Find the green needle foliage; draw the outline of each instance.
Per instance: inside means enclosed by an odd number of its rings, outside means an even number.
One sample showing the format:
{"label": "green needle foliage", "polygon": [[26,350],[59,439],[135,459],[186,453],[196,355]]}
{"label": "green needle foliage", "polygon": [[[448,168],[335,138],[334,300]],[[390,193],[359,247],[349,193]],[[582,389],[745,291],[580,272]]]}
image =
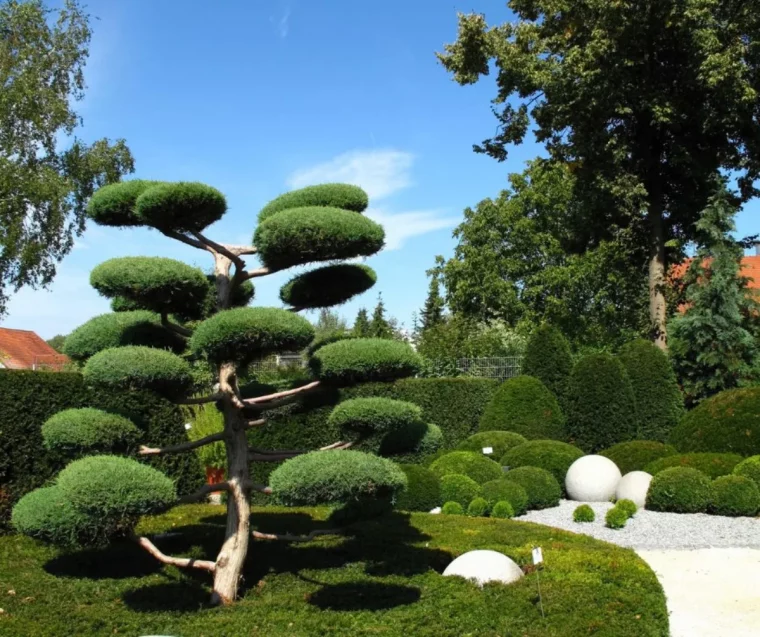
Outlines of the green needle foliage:
{"label": "green needle foliage", "polygon": [[367,208],[369,203],[367,194],[359,187],[347,184],[331,183],[305,187],[301,189],[283,194],[271,201],[259,213],[258,218],[259,224],[272,215],[283,210],[294,208],[312,207],[316,206],[338,208],[361,213]]}
{"label": "green needle foliage", "polygon": [[466,475],[480,484],[502,477],[502,469],[498,463],[478,453],[463,451],[455,451],[446,454],[435,460],[429,467],[432,472],[442,478],[447,475],[454,474]]}
{"label": "green needle foliage", "polygon": [[466,513],[468,517],[481,517],[485,516],[488,512],[488,504],[486,500],[481,497],[477,497],[471,501],[467,508]]}
{"label": "green needle foliage", "polygon": [[338,264],[315,269],[295,277],[283,286],[280,291],[280,299],[285,303],[298,308],[319,308],[330,307],[341,304],[371,288],[376,283],[376,274],[369,266],[349,264]]}
{"label": "green needle foliage", "polygon": [[618,467],[623,475],[633,471],[643,471],[648,464],[661,458],[678,455],[676,448],[660,442],[643,440],[636,440],[617,444],[607,449],[599,452],[599,454],[612,460]]}
{"label": "green needle foliage", "polygon": [[755,455],[742,461],[734,467],[733,474],[750,478],[760,487],[760,455]]}
{"label": "green needle foliage", "polygon": [[328,418],[328,425],[336,428],[353,430],[365,434],[390,432],[411,427],[422,422],[422,411],[420,407],[410,402],[402,401],[379,397],[352,398],[337,405]]}
{"label": "green needle foliage", "polygon": [[223,216],[227,208],[225,199],[221,192],[204,184],[192,182],[161,183],[144,191],[135,201],[135,210],[137,215],[145,224],[156,228],[184,232],[200,232]]}
{"label": "green needle foliage", "polygon": [[441,499],[444,503],[455,502],[465,509],[467,508],[472,500],[482,495],[482,487],[471,478],[465,475],[457,474],[449,474],[440,478],[440,489]]}
{"label": "green needle foliage", "polygon": [[442,514],[447,515],[465,515],[465,510],[462,505],[458,502],[453,501],[449,501],[443,504],[442,510]]}
{"label": "green needle foliage", "polygon": [[500,501],[495,504],[491,510],[490,515],[492,518],[503,519],[509,519],[514,517],[515,513],[510,503],[506,501]]}
{"label": "green needle foliage", "polygon": [[622,508],[616,506],[606,512],[605,519],[605,523],[608,528],[618,530],[624,528],[630,516],[629,517],[628,511]]}
{"label": "green needle foliage", "polygon": [[136,444],[141,431],[127,418],[92,408],[80,408],[60,411],[46,421],[42,426],[42,435],[46,448],[71,457],[83,454],[125,451]]}
{"label": "green needle foliage", "polygon": [[589,523],[595,521],[595,512],[588,504],[584,504],[579,506],[574,510],[573,515],[573,520],[577,523]]}
{"label": "green needle foliage", "polygon": [[696,469],[688,467],[671,467],[656,474],[651,481],[646,500],[646,508],[653,511],[662,511],[680,513],[695,513],[706,512],[712,496],[711,480],[708,476]]}
{"label": "green needle foliage", "polygon": [[736,475],[722,476],[713,481],[711,486],[712,492],[710,504],[710,512],[717,515],[730,516],[755,516],[760,509],[760,490],[755,482],[747,477]]}
{"label": "green needle foliage", "polygon": [[567,387],[567,382],[573,366],[572,355],[568,341],[559,330],[551,325],[544,323],[535,330],[528,341],[522,364],[522,374],[538,378],[554,395],[560,404],[564,404]]}
{"label": "green needle foliage", "polygon": [[333,384],[348,385],[358,382],[383,381],[415,375],[421,367],[421,359],[406,343],[378,338],[357,338],[343,340],[326,345],[316,351],[310,359],[309,364],[314,374],[322,380]]}

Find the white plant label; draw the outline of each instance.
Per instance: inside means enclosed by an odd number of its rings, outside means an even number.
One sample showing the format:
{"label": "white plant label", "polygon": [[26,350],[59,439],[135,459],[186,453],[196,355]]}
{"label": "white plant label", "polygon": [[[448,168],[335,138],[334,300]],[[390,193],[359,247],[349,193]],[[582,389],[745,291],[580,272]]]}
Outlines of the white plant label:
{"label": "white plant label", "polygon": [[483,447],[482,450],[483,454],[489,455],[493,454],[493,448],[491,447]]}
{"label": "white plant label", "polygon": [[532,555],[533,565],[537,565],[543,562],[542,550],[539,546],[532,549]]}
{"label": "white plant label", "polygon": [[192,427],[193,426],[189,423],[185,423],[184,427],[185,427],[186,430],[190,430]]}

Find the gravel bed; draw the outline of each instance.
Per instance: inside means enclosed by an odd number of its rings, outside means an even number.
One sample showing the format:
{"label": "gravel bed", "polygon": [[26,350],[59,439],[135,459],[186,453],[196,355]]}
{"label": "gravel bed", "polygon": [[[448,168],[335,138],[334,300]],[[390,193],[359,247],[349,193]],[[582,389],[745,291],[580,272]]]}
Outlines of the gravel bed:
{"label": "gravel bed", "polygon": [[760,548],[760,518],[735,518],[702,514],[680,514],[640,510],[629,520],[624,528],[619,530],[608,529],[605,525],[605,514],[613,505],[609,503],[587,503],[595,510],[596,520],[590,523],[577,523],[573,521],[573,512],[582,502],[562,500],[558,507],[528,512],[515,520],[533,522],[591,536],[595,538],[627,547],[641,549],[689,549],[712,548]]}

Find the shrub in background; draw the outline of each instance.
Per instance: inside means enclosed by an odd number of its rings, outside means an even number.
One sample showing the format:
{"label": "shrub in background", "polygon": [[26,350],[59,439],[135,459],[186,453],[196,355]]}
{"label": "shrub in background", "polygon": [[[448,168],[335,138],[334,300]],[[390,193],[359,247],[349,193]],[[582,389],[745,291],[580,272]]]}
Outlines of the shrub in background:
{"label": "shrub in background", "polygon": [[450,501],[443,504],[441,513],[449,515],[464,515],[465,511],[461,504],[453,501]]}
{"label": "shrub in background", "polygon": [[648,440],[659,441],[666,441],[670,432],[678,423],[684,412],[684,400],[674,372],[667,355],[650,341],[641,339],[625,344],[621,349],[619,357],[631,382],[637,411],[638,424],[637,437]]}
{"label": "shrub in background", "polygon": [[428,512],[441,504],[441,491],[439,478],[426,468],[418,465],[402,464],[400,468],[407,477],[407,488],[399,494],[396,501],[396,508],[408,511],[423,511]]}
{"label": "shrub in background", "polygon": [[760,455],[756,455],[745,459],[734,467],[733,474],[750,478],[760,487]]}
{"label": "shrub in background", "polygon": [[79,455],[109,452],[126,453],[129,448],[134,446],[140,435],[140,430],[127,418],[100,410],[91,408],[66,409],[55,414],[42,424],[42,436],[46,449],[60,453],[62,458],[71,458]]}
{"label": "shrub in background", "polygon": [[562,495],[562,488],[552,473],[544,469],[530,466],[525,466],[508,471],[504,477],[509,481],[518,484],[524,488],[528,497],[528,509],[543,509],[558,506]]}
{"label": "shrub in background", "polygon": [[671,433],[669,441],[681,452],[712,452],[737,453],[745,457],[760,454],[760,386],[724,391],[701,402],[693,409],[685,414],[678,425]]}
{"label": "shrub in background", "polygon": [[[215,404],[203,404],[188,410],[191,428],[187,432],[188,439],[192,441],[199,440],[211,435],[224,431],[224,422],[222,413],[218,410]],[[221,470],[225,469],[227,465],[227,454],[223,440],[197,448],[195,452],[203,468]]]}
{"label": "shrub in background", "polygon": [[501,478],[496,480],[490,481],[482,485],[483,496],[486,500],[489,506],[492,507],[499,501],[508,501],[511,505],[513,509],[514,515],[521,515],[526,512],[529,500],[526,490],[519,484],[505,478]]}
{"label": "shrub in background", "polygon": [[626,510],[616,506],[607,511],[605,518],[606,526],[611,529],[619,529],[624,528],[630,516]]}
{"label": "shrub in background", "polygon": [[627,513],[630,518],[635,515],[638,510],[637,506],[632,500],[628,499],[622,499],[617,501],[615,506],[623,510]]}
{"label": "shrub in background", "polygon": [[507,519],[514,517],[515,513],[510,502],[506,501],[498,501],[492,508],[490,514],[492,518]]}
{"label": "shrub in background", "polygon": [[609,448],[599,452],[599,454],[612,460],[618,467],[623,475],[632,471],[643,471],[648,464],[660,458],[677,455],[677,450],[672,446],[661,442],[644,440],[635,440],[616,444]]}
{"label": "shrub in background", "polygon": [[481,432],[494,430],[511,431],[530,439],[566,439],[566,433],[564,427],[565,420],[557,400],[541,381],[533,377],[524,375],[506,380],[498,389],[483,413],[479,426]]}
{"label": "shrub in background", "polygon": [[476,482],[467,476],[455,474],[450,474],[440,478],[440,487],[441,501],[446,502],[454,501],[459,503],[465,509],[473,499],[482,495],[482,487]]}
{"label": "shrub in background", "polygon": [[588,504],[584,504],[577,507],[576,508],[573,513],[573,520],[577,523],[593,522],[595,519],[595,512]]}
{"label": "shrub in background", "polygon": [[709,477],[714,479],[720,476],[731,474],[736,466],[742,459],[740,455],[724,453],[689,453],[661,458],[646,465],[644,471],[654,475],[665,469],[672,467],[689,467],[697,469]]}
{"label": "shrub in background", "polygon": [[497,431],[496,430],[478,433],[471,436],[457,445],[456,450],[483,453],[483,449],[491,447],[493,451],[488,457],[498,460],[500,460],[509,449],[519,444],[527,442],[526,438],[516,433],[509,431]]}
{"label": "shrub in background", "polygon": [[446,454],[434,461],[428,468],[441,479],[446,475],[457,474],[466,475],[479,484],[502,477],[503,473],[500,465],[481,454],[463,451],[455,451]]}
{"label": "shrub in background", "polygon": [[568,379],[573,366],[573,361],[568,341],[558,329],[548,324],[543,324],[534,331],[528,341],[522,364],[522,373],[537,378],[551,391],[564,408]]}
{"label": "shrub in background", "polygon": [[475,497],[470,503],[467,508],[467,516],[472,517],[481,517],[485,516],[488,512],[488,504],[484,498],[480,497]]}
{"label": "shrub in background", "polygon": [[655,475],[651,481],[646,500],[646,508],[653,511],[661,511],[681,513],[693,513],[706,512],[711,498],[711,482],[708,476],[696,469],[687,467],[673,467],[664,470]]}
{"label": "shrub in background", "polygon": [[571,372],[568,384],[567,403],[567,427],[569,438],[580,447],[592,452],[609,447],[616,443],[632,440],[636,437],[637,425],[636,406],[631,382],[621,362],[609,354],[592,354],[580,359]]}
{"label": "shrub in background", "polygon": [[725,475],[714,480],[711,486],[711,492],[709,509],[710,513],[725,516],[755,516],[760,509],[760,490],[755,482],[748,477],[737,475]]}
{"label": "shrub in background", "polygon": [[541,468],[549,471],[553,474],[560,485],[564,485],[565,476],[571,464],[585,454],[582,450],[570,444],[558,441],[548,440],[538,440],[521,444],[509,450],[501,460],[503,466],[514,468],[528,466]]}

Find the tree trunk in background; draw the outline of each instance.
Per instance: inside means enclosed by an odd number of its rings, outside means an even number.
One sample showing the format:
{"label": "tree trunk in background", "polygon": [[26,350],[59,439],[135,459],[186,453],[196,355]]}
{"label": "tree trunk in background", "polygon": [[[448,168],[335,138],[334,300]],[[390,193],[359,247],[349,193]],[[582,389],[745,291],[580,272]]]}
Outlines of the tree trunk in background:
{"label": "tree trunk in background", "polygon": [[666,272],[662,209],[659,201],[653,201],[648,212],[651,226],[650,242],[649,279],[649,297],[650,321],[652,326],[654,343],[662,350],[667,351],[666,307],[665,290],[665,276]]}

